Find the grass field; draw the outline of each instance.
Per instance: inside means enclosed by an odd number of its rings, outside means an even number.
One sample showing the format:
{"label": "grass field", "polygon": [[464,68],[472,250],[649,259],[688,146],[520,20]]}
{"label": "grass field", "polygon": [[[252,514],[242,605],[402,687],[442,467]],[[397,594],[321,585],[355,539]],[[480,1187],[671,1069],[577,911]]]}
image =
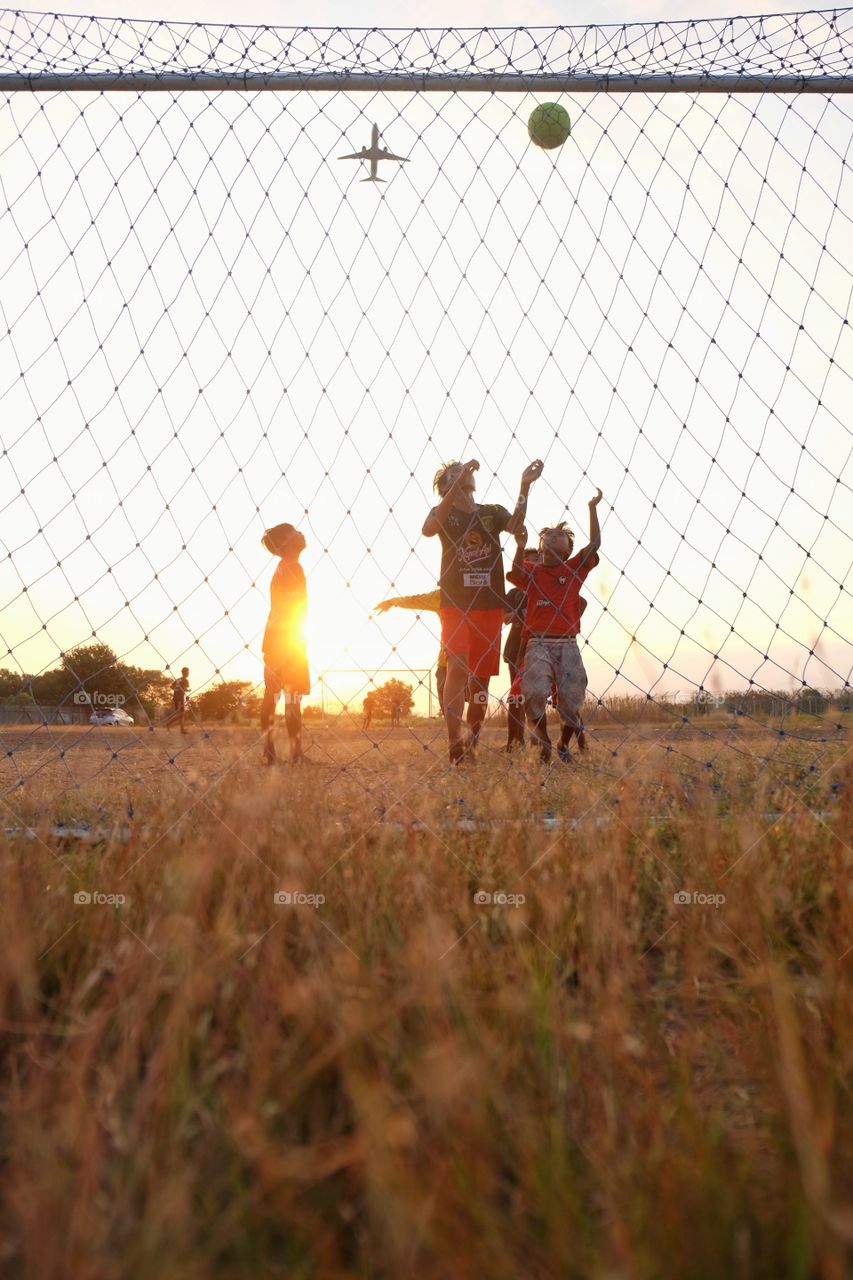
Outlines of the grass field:
{"label": "grass field", "polygon": [[[104,1277],[511,1278],[847,1277],[853,1244],[853,864],[849,743],[825,725],[783,740],[758,728],[639,726],[598,730],[584,760],[543,770],[532,755],[507,758],[493,729],[476,764],[460,772],[444,765],[440,724],[364,735],[338,725],[310,729],[311,765],[261,771],[254,731],[179,734],[6,728],[1,967],[3,1053],[1,1273],[11,1276]],[[89,822],[88,839],[56,838],[55,823]]]}

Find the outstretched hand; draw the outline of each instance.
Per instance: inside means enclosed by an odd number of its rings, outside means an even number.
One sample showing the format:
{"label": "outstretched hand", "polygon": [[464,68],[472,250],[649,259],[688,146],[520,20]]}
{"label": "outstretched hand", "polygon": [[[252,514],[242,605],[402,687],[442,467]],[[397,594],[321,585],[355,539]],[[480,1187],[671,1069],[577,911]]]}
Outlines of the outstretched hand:
{"label": "outstretched hand", "polygon": [[393,603],[389,598],[388,600],[384,600],[378,603],[374,608],[376,612],[383,613],[389,610]]}
{"label": "outstretched hand", "polygon": [[602,500],[602,490],[598,489],[595,496],[589,501],[589,507],[593,508],[597,507]]}
{"label": "outstretched hand", "polygon": [[514,538],[518,546],[526,548],[528,536],[526,527],[522,526],[515,531]]}
{"label": "outstretched hand", "polygon": [[522,474],[521,481],[522,488],[529,488],[541,475],[544,468],[544,463],[538,459],[530,463],[524,470]]}

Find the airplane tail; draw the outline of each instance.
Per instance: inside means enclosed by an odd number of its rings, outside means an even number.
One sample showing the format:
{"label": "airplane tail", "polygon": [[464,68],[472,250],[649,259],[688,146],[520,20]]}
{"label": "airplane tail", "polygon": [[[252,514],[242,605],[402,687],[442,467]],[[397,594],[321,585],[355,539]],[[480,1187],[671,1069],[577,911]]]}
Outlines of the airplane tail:
{"label": "airplane tail", "polygon": [[387,181],[381,177],[375,176],[377,177],[367,177],[360,180],[363,182],[381,182],[383,183]]}

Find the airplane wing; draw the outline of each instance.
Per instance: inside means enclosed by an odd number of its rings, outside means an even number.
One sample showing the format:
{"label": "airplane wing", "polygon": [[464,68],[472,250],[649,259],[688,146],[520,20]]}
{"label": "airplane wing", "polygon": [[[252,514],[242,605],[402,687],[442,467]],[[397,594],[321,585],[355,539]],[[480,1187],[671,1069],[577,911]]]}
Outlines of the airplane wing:
{"label": "airplane wing", "polygon": [[409,158],[403,157],[393,154],[389,152],[384,152],[382,158],[384,159],[402,162],[409,162]]}
{"label": "airplane wing", "polygon": [[337,157],[338,160],[349,159],[358,160],[366,158],[363,153],[354,153]]}

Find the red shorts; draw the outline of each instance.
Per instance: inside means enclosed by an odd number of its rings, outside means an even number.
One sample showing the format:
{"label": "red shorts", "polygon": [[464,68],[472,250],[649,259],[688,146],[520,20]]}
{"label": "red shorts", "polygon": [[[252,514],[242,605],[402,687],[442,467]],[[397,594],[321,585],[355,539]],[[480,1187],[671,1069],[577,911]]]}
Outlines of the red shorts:
{"label": "red shorts", "polygon": [[466,610],[449,606],[440,608],[442,644],[447,654],[465,660],[471,675],[484,679],[498,674],[500,667],[500,646],[504,612],[503,608]]}

